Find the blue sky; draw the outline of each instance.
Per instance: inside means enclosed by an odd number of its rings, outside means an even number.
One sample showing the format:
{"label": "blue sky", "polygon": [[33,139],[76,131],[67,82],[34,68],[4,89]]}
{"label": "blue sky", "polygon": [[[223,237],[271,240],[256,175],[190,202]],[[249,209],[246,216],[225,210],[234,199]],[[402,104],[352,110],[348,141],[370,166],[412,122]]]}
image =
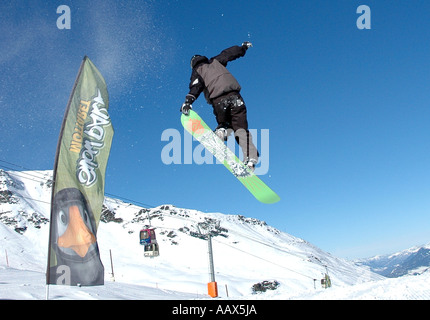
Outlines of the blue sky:
{"label": "blue sky", "polygon": [[[268,1],[9,1],[3,0],[0,6],[0,160],[35,170],[52,170],[60,127],[68,99],[83,56],[88,55],[106,79],[110,96],[110,113],[115,131],[106,177],[106,192],[152,206],[167,204],[204,211],[243,215],[263,220],[281,230],[302,238],[337,256],[352,258],[388,253],[430,241],[430,136],[428,128],[430,68],[429,1],[354,1],[350,0]],[[194,54],[213,56],[230,46],[250,40],[254,45],[243,58],[229,64],[229,68],[242,85],[242,94],[247,105],[250,129],[270,129],[269,172],[260,177],[280,195],[282,201],[273,205],[260,204],[221,165],[163,164],[160,154],[167,143],[161,140],[162,131],[170,128],[181,130],[179,109],[187,92],[190,74],[189,59]],[[59,30],[56,26],[58,5],[68,5],[71,10],[71,30]],[[359,30],[356,25],[358,6],[365,4],[371,9],[371,30]],[[201,96],[192,107],[214,128],[215,122],[211,108]],[[14,167],[1,162],[2,167]]]}

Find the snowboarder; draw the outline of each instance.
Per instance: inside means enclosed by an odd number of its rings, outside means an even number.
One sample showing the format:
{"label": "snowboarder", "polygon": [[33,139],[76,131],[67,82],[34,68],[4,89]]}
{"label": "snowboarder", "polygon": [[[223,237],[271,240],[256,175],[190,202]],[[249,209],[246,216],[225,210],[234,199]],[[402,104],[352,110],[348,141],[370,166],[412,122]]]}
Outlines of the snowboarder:
{"label": "snowboarder", "polygon": [[244,157],[244,163],[253,171],[258,161],[258,152],[252,141],[252,137],[248,130],[247,111],[244,101],[240,93],[241,87],[238,82],[226,68],[228,62],[244,56],[246,52],[253,45],[249,42],[245,42],[240,46],[233,46],[224,50],[218,55],[210,59],[204,56],[198,55],[194,55],[191,59],[192,74],[190,79],[189,92],[186,96],[185,101],[182,105],[180,110],[184,115],[188,115],[193,103],[203,91],[208,104],[212,105],[214,114],[218,125],[215,132],[220,139],[226,141],[232,129],[234,132],[235,138],[242,150]]}

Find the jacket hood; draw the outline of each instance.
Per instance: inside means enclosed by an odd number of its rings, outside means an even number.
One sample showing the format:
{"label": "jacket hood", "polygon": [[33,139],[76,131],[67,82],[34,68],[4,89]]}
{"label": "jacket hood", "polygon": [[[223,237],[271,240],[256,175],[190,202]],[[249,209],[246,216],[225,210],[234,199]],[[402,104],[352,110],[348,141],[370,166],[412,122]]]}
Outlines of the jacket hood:
{"label": "jacket hood", "polygon": [[192,69],[193,69],[198,65],[202,63],[208,63],[208,58],[205,56],[198,55],[194,55],[191,59],[190,64]]}

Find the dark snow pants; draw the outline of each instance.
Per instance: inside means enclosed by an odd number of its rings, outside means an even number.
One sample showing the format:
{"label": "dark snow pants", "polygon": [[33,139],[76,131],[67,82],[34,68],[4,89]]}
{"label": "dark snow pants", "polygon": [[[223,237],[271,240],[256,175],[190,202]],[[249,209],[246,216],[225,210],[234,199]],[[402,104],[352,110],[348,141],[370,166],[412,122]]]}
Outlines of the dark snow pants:
{"label": "dark snow pants", "polygon": [[241,148],[245,158],[258,160],[259,154],[257,149],[253,143],[252,136],[248,131],[247,112],[246,106],[241,95],[237,92],[233,92],[217,98],[212,101],[213,110],[218,124],[217,128],[233,129],[236,141]]}

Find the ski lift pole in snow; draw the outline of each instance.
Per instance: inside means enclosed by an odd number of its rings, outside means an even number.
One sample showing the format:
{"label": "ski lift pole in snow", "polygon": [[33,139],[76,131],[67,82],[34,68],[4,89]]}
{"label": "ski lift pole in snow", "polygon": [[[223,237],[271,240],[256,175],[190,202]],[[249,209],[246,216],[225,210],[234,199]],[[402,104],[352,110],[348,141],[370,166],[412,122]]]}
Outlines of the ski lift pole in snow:
{"label": "ski lift pole in snow", "polygon": [[149,211],[147,211],[147,215],[149,223],[149,228],[151,228],[151,218],[149,214]]}
{"label": "ski lift pole in snow", "polygon": [[323,279],[321,279],[321,284],[324,289],[330,288],[331,286],[331,281],[328,270],[327,265],[324,265],[324,266],[326,270],[326,271],[325,275]]}
{"label": "ski lift pole in snow", "polygon": [[111,279],[114,283],[115,281],[114,270],[113,265],[112,254],[111,249],[109,250],[110,254],[111,270],[112,271],[111,274]]}
{"label": "ski lift pole in snow", "polygon": [[215,280],[215,276],[213,258],[212,244],[210,231],[208,234],[208,244],[209,262],[211,278],[211,282],[208,285],[208,295],[212,297],[213,298],[218,297],[218,295],[217,284]]}
{"label": "ski lift pole in snow", "polygon": [[[213,259],[212,241],[211,239],[212,237],[211,230],[208,230],[207,234],[203,234],[201,231],[200,227],[200,223],[198,223],[196,227],[200,236],[199,238],[203,239],[208,241],[208,246],[209,264],[211,280],[212,281],[207,284],[208,288],[208,295],[213,298],[219,297],[218,296],[218,291],[217,284],[215,280],[214,264]],[[207,227],[209,226],[204,226],[204,224],[201,224],[203,229],[209,228]]]}
{"label": "ski lift pole in snow", "polygon": [[326,273],[324,278],[322,279],[321,280],[321,284],[322,288],[326,289],[331,287],[331,281],[330,276]]}
{"label": "ski lift pole in snow", "polygon": [[8,256],[6,248],[5,250],[5,254],[7,267],[9,268]]}

